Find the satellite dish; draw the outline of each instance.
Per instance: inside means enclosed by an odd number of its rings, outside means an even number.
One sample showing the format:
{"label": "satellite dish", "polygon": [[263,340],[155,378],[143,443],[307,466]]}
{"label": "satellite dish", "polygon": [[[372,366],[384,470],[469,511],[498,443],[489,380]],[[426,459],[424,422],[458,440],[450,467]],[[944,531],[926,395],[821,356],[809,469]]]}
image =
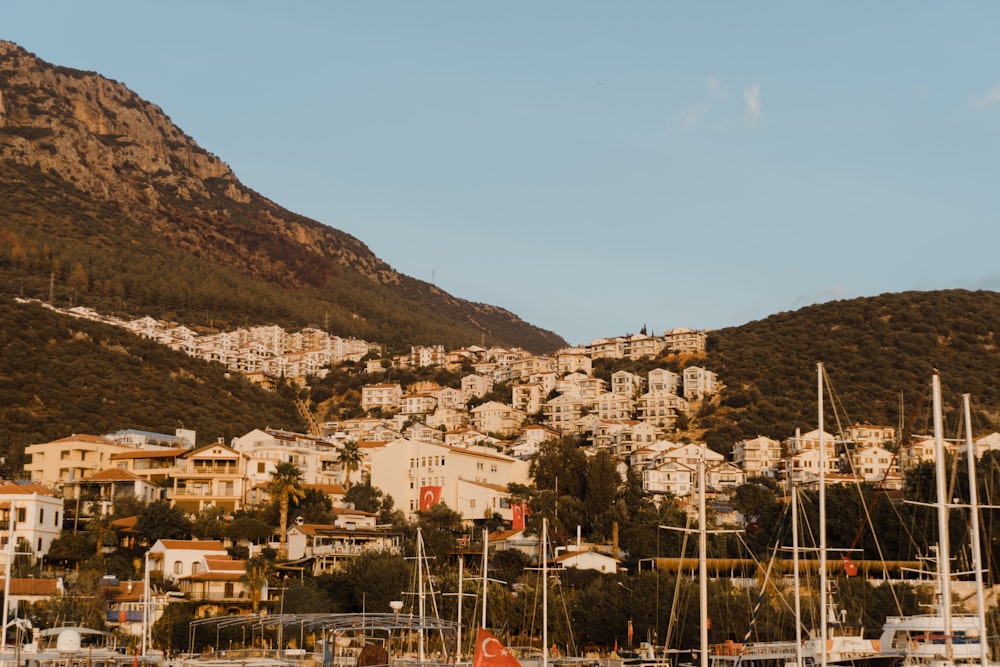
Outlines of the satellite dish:
{"label": "satellite dish", "polygon": [[56,647],[57,652],[62,653],[78,653],[81,649],[81,636],[78,630],[74,628],[68,628],[61,631],[57,638]]}

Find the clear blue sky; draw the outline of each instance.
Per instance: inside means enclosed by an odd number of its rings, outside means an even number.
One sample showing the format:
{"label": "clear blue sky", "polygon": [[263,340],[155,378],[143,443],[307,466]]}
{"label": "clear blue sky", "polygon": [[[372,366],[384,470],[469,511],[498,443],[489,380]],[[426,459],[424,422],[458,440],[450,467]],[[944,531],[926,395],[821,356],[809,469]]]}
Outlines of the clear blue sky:
{"label": "clear blue sky", "polygon": [[570,1],[136,2],[40,1],[4,6],[0,34],[54,64],[95,71],[124,83],[161,108],[198,143],[228,163],[244,183],[283,206],[358,237],[394,268],[470,300],[500,305],[578,345],[599,337],[676,327],[721,328],[822,301],[917,289],[1000,289],[1000,2],[602,2]]}

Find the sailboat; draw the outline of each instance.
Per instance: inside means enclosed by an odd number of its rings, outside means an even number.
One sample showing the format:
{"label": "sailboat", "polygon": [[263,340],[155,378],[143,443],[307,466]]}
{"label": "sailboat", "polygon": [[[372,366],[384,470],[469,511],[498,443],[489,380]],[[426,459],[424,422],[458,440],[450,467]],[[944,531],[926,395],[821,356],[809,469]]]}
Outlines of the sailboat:
{"label": "sailboat", "polygon": [[830,596],[827,578],[826,501],[826,445],[824,441],[824,381],[826,377],[823,363],[817,363],[818,444],[819,530],[818,563],[820,599],[820,624],[803,639],[802,632],[799,584],[799,555],[797,507],[797,488],[792,488],[791,516],[793,547],[794,600],[796,624],[796,637],[795,641],[729,642],[713,646],[711,651],[712,667],[781,667],[800,665],[814,665],[818,667],[893,667],[901,662],[901,655],[884,649],[879,640],[865,639],[863,627],[845,622],[837,613],[837,607]]}
{"label": "sailboat", "polygon": [[890,617],[886,619],[880,641],[883,650],[901,655],[905,666],[946,667],[957,665],[991,665],[985,629],[982,555],[979,545],[974,446],[972,442],[968,394],[964,396],[965,423],[971,498],[973,562],[976,576],[977,614],[954,614],[952,608],[948,511],[940,379],[936,370],[932,378],[933,413],[935,451],[936,503],[938,530],[938,542],[933,559],[936,563],[936,610],[929,614]]}

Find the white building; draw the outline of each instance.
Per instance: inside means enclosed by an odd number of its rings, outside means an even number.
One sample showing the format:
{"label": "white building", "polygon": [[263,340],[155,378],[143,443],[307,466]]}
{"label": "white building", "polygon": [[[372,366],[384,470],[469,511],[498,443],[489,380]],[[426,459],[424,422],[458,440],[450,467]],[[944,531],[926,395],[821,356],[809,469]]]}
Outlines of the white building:
{"label": "white building", "polygon": [[4,482],[0,487],[0,521],[5,529],[0,536],[0,553],[5,554],[2,558],[6,560],[7,548],[12,535],[18,553],[31,553],[34,559],[39,559],[47,554],[52,541],[58,538],[62,529],[63,511],[63,499],[57,496],[49,489],[39,484],[27,483]]}
{"label": "white building", "polygon": [[506,505],[506,488],[509,483],[530,484],[528,473],[529,464],[525,461],[501,454],[491,448],[470,447],[454,447],[406,439],[400,439],[370,450],[371,464],[371,484],[394,498],[397,506],[412,519],[420,508],[420,490],[424,487],[442,487],[441,501],[468,520],[481,519],[486,510],[495,511],[508,521],[512,518],[510,510]]}
{"label": "white building", "polygon": [[718,385],[717,374],[706,369],[696,366],[689,366],[683,370],[682,374],[683,378],[683,390],[685,398],[690,401],[700,400],[708,396],[714,395],[718,389]]}
{"label": "white building", "polygon": [[253,430],[232,440],[233,449],[247,456],[246,472],[251,488],[268,484],[277,465],[282,462],[292,463],[301,471],[303,482],[310,485],[323,485],[342,484],[346,481],[344,468],[340,463],[339,447],[327,438],[269,428]]}
{"label": "white building", "polygon": [[736,442],[733,448],[733,462],[744,470],[748,478],[755,477],[763,477],[776,478],[780,467],[781,455],[781,442],[764,436],[759,435],[755,438]]}

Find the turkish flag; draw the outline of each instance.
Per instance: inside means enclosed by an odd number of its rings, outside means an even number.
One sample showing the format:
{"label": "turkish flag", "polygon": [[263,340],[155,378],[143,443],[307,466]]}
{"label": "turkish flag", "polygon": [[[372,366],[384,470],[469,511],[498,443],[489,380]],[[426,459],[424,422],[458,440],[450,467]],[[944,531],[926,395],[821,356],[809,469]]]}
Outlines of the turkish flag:
{"label": "turkish flag", "polygon": [[482,627],[478,628],[472,667],[521,667],[520,662],[507,651],[506,647],[493,635]]}
{"label": "turkish flag", "polygon": [[523,502],[512,506],[512,530],[523,530],[525,527],[525,522],[526,504]]}
{"label": "turkish flag", "polygon": [[848,556],[844,555],[843,558],[844,567],[845,571],[845,575],[849,577],[856,576],[858,573],[858,568],[857,564],[852,561]]}
{"label": "turkish flag", "polygon": [[422,511],[426,511],[431,509],[435,505],[441,501],[442,490],[443,486],[425,486],[420,488],[420,498],[419,509]]}

